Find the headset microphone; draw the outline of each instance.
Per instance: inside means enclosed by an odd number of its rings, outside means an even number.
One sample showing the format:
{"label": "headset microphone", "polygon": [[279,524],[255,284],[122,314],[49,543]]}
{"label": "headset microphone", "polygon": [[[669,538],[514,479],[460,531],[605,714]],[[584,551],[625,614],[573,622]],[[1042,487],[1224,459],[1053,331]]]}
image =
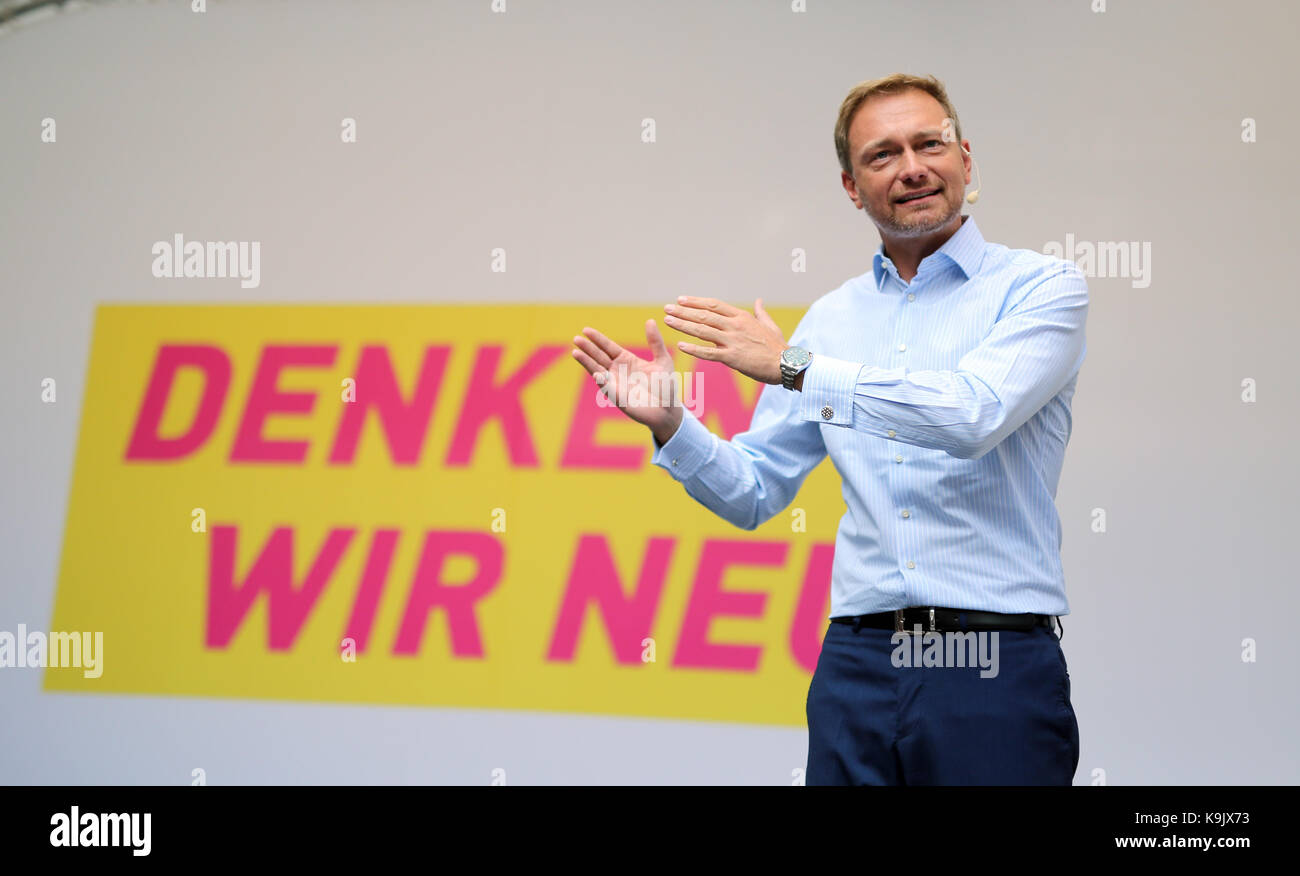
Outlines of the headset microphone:
{"label": "headset microphone", "polygon": [[[966,201],[970,204],[974,204],[978,201],[980,194],[980,190],[982,186],[982,179],[980,175],[977,162],[972,158],[972,162],[975,170],[977,182],[976,188],[966,195]],[[962,148],[968,156],[972,153],[963,146]]]}

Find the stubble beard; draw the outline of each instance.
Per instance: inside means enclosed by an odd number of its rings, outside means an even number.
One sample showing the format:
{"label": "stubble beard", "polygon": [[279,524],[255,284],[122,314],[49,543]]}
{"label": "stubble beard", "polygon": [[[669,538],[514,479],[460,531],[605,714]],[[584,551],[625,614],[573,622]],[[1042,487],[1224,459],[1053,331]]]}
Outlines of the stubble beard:
{"label": "stubble beard", "polygon": [[940,195],[945,198],[946,209],[940,214],[934,217],[908,222],[901,222],[896,219],[900,210],[906,210],[906,205],[895,205],[899,208],[892,215],[878,216],[868,208],[864,210],[869,220],[890,237],[901,238],[909,238],[922,237],[933,233],[949,225],[960,212],[960,202],[955,206],[947,202],[947,188]]}

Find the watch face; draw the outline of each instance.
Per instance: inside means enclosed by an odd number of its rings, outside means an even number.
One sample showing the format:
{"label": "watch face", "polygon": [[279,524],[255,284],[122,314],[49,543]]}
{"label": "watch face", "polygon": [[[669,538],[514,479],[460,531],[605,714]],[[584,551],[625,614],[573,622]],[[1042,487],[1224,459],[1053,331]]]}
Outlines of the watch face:
{"label": "watch face", "polygon": [[782,361],[786,364],[792,367],[799,367],[807,364],[811,358],[811,354],[805,349],[798,347],[789,347],[782,353]]}

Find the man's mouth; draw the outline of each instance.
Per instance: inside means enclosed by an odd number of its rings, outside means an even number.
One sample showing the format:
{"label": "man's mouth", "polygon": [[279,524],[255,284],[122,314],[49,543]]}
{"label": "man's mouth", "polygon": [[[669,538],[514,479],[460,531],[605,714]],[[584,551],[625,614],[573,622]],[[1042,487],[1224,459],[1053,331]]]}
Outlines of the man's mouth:
{"label": "man's mouth", "polygon": [[922,201],[929,197],[936,195],[940,190],[936,189],[931,191],[911,194],[898,199],[896,203],[910,203],[916,201]]}

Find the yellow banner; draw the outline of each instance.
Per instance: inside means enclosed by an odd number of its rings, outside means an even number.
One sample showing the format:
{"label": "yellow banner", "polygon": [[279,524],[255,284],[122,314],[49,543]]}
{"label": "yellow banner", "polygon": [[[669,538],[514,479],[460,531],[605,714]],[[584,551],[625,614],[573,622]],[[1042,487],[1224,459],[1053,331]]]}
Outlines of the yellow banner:
{"label": "yellow banner", "polygon": [[[827,622],[832,541],[843,506],[832,466],[819,466],[788,510],[752,532],[741,531],[709,512],[653,464],[650,433],[601,401],[596,383],[570,356],[573,336],[588,324],[647,357],[643,324],[658,308],[533,305],[389,306],[104,305],[97,310],[52,628],[103,633],[100,675],[47,669],[45,689],[518,709],[803,725],[806,691]],[[746,428],[760,387],[723,367],[674,352],[705,425],[726,438]],[[771,310],[788,335],[800,313]]]}

